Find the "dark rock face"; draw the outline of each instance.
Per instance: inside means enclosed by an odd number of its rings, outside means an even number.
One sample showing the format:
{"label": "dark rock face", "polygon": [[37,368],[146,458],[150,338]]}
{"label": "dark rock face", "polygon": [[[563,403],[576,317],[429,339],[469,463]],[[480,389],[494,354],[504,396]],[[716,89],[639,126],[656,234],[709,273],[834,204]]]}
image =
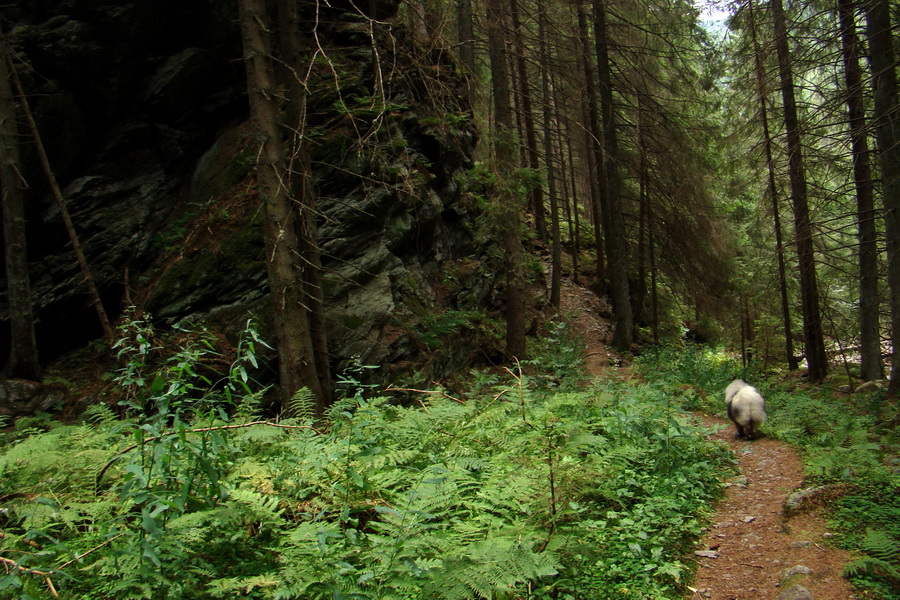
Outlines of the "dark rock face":
{"label": "dark rock face", "polygon": [[[128,302],[141,305],[162,323],[198,314],[230,334],[241,328],[250,313],[269,320],[261,220],[252,174],[256,150],[247,134],[245,84],[235,2],[218,0],[134,2],[45,1],[0,11],[0,18],[23,62],[20,70],[41,132],[108,311],[116,317]],[[416,331],[425,318],[443,311],[496,310],[497,287],[488,275],[487,247],[473,242],[478,211],[461,184],[476,142],[451,56],[418,53],[398,25],[378,25],[374,51],[368,20],[333,1],[319,32],[329,59],[314,69],[308,104],[323,256],[331,352],[336,366],[352,356],[390,372],[418,372],[421,379],[443,377],[472,359],[478,347],[470,328],[460,327],[441,351],[421,344]],[[101,335],[73,253],[34,156],[25,154],[26,172],[30,185],[29,239],[40,348],[44,362]],[[370,2],[380,20],[396,14],[396,1]],[[0,335],[6,326],[5,297],[0,297]],[[9,349],[0,341],[0,363]]]}
{"label": "dark rock face", "polygon": [[46,384],[16,379],[0,380],[0,417],[27,415],[36,413],[40,411],[49,411],[61,405],[67,397],[68,391],[65,386],[57,383]]}

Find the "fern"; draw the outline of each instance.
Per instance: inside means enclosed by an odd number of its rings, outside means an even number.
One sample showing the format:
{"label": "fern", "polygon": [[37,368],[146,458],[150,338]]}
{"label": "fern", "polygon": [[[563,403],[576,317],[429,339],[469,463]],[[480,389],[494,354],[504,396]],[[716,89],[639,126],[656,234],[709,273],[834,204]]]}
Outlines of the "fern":
{"label": "fern", "polygon": [[886,580],[895,590],[900,584],[900,569],[898,569],[896,562],[892,562],[871,556],[866,556],[852,561],[843,569],[843,576],[850,578],[876,578]]}
{"label": "fern", "polygon": [[519,540],[507,537],[495,537],[489,540],[469,545],[456,554],[444,560],[440,568],[433,570],[431,580],[425,589],[427,597],[449,600],[465,600],[473,596],[489,599],[494,597],[497,592],[514,589],[517,583],[556,575],[558,566],[550,556],[536,553],[528,547],[528,540]]}
{"label": "fern", "polygon": [[861,542],[861,546],[864,551],[880,560],[900,566],[900,541],[881,530],[867,529],[866,534]]}
{"label": "fern", "polygon": [[82,416],[82,420],[88,422],[96,428],[100,428],[111,425],[117,420],[117,416],[110,406],[104,403],[98,403],[90,405],[86,408]]}
{"label": "fern", "polygon": [[309,421],[314,420],[317,407],[316,396],[306,387],[302,387],[296,391],[284,407],[284,412],[292,417],[301,421]]}

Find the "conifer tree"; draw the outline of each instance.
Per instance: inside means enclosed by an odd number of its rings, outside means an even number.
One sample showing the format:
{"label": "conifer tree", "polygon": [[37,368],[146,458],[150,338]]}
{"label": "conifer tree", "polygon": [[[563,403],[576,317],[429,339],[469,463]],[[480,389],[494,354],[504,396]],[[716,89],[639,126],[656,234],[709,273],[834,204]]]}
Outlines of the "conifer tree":
{"label": "conifer tree", "polygon": [[[267,264],[279,358],[279,378],[282,402],[285,406],[297,391],[306,386],[318,399],[320,415],[328,397],[318,372],[309,312],[307,290],[304,285],[303,267],[299,264],[305,245],[313,241],[300,236],[310,234],[294,210],[289,175],[287,150],[280,126],[281,117],[276,88],[275,69],[272,54],[271,28],[265,2],[261,0],[240,0],[240,21],[243,36],[251,117],[260,146],[257,168],[258,188],[264,211],[264,237],[266,248]],[[308,206],[301,205],[301,210],[309,210]]]}
{"label": "conifer tree", "polygon": [[515,144],[508,63],[506,48],[505,16],[499,0],[487,0],[486,7],[487,28],[494,116],[493,146],[495,166],[499,180],[496,188],[500,242],[505,255],[504,265],[506,284],[506,352],[509,357],[524,358],[526,349],[525,328],[525,292],[520,224],[520,210],[517,199],[510,186],[515,157]]}
{"label": "conifer tree", "polygon": [[11,82],[12,72],[6,40],[0,38],[0,193],[2,197],[0,207],[3,217],[3,232],[10,329],[10,354],[3,371],[4,376],[38,380],[41,373],[34,327],[31,287],[29,276],[26,242],[24,200],[22,192],[24,186],[19,149],[16,108]]}
{"label": "conifer tree", "polygon": [[827,373],[827,364],[821,320],[813,243],[813,232],[810,219],[806,175],[803,159],[799,118],[797,112],[789,43],[782,0],[771,0],[771,5],[783,103],[784,120],[787,138],[789,173],[800,279],[801,309],[803,318],[804,344],[809,378],[813,381],[821,381]]}
{"label": "conifer tree", "polygon": [[865,3],[866,17],[866,27],[870,56],[870,66],[873,76],[875,93],[874,98],[873,123],[876,129],[882,188],[882,196],[888,266],[888,284],[890,291],[890,306],[892,363],[889,391],[896,396],[900,391],[900,317],[900,133],[900,106],[892,30],[891,7],[889,0],[872,0]]}
{"label": "conifer tree", "polygon": [[869,160],[869,148],[865,114],[865,101],[859,54],[859,41],[856,33],[855,2],[851,0],[838,0],[842,46],[842,51],[852,152],[854,179],[857,199],[859,295],[861,377],[865,380],[882,379],[883,373],[880,344],[879,302],[875,212],[874,207],[874,187]]}

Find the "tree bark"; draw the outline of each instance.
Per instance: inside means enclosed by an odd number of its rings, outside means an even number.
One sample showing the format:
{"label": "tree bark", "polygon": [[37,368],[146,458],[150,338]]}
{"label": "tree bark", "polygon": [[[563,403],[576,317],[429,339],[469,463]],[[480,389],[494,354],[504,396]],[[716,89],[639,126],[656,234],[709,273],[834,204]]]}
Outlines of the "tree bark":
{"label": "tree bark", "polygon": [[647,289],[647,220],[649,199],[648,194],[648,184],[649,180],[647,150],[644,138],[644,110],[640,96],[637,100],[637,142],[639,157],[638,173],[639,187],[638,248],[637,252],[638,266],[638,279],[635,303],[635,313],[633,317],[636,323],[641,323],[644,317]]}
{"label": "tree bark", "polygon": [[592,211],[596,253],[596,274],[601,283],[606,277],[606,253],[604,245],[602,221],[605,189],[602,179],[604,172],[599,123],[598,95],[590,52],[587,19],[583,0],[577,0],[577,14],[581,53],[579,57],[585,84],[585,93],[582,99],[585,122],[584,128]]}
{"label": "tree bark", "polygon": [[[515,63],[521,98],[522,120],[524,132],[527,165],[535,173],[539,172],[540,165],[537,139],[525,52],[518,0],[509,0],[510,11],[512,21],[514,46],[516,50]],[[546,242],[548,238],[543,190],[542,185],[534,185],[529,188],[527,200],[528,206],[535,219],[535,228],[540,239]]]}
{"label": "tree bark", "polygon": [[547,33],[549,27],[543,0],[538,0],[537,4],[540,54],[541,58],[541,79],[543,103],[544,153],[550,206],[551,228],[550,234],[551,242],[551,271],[550,304],[559,311],[561,299],[561,267],[560,224],[556,185],[556,172],[553,161],[554,157],[552,129],[553,118],[552,111],[553,107],[550,77],[550,68],[551,56],[548,44]]}
{"label": "tree bark", "polygon": [[822,381],[827,373],[827,358],[825,352],[817,285],[812,230],[809,211],[807,185],[803,161],[800,128],[796,106],[791,59],[782,0],[771,0],[774,23],[774,29],[784,110],[784,119],[787,136],[788,159],[795,233],[798,256],[805,351],[808,365],[808,378],[812,381]]}
{"label": "tree bark", "polygon": [[879,301],[876,235],[873,183],[869,159],[869,150],[866,125],[864,96],[859,54],[859,43],[856,30],[855,5],[854,0],[838,0],[845,80],[847,88],[847,102],[857,202],[859,283],[859,300],[861,377],[865,380],[883,379],[884,374],[880,345]]}
{"label": "tree bark", "polygon": [[779,284],[783,328],[785,339],[785,357],[790,371],[796,370],[799,365],[793,349],[793,335],[788,294],[785,256],[784,255],[783,234],[772,147],[772,138],[770,134],[763,61],[757,37],[754,7],[755,0],[749,0],[749,26],[754,49],[754,59],[756,82],[756,93],[759,104],[759,116],[763,132],[763,141],[767,174],[767,192],[772,206],[773,224]]}
{"label": "tree bark", "polygon": [[264,0],[240,0],[240,20],[243,37],[251,118],[261,146],[257,162],[258,191],[264,210],[264,236],[278,350],[281,399],[284,407],[299,389],[306,387],[319,399],[321,412],[324,395],[317,371],[308,313],[305,305],[303,274],[298,259],[302,254],[296,217],[287,182],[287,154],[279,124],[280,117],[271,48],[269,21]]}
{"label": "tree bark", "polygon": [[628,251],[623,213],[619,167],[621,159],[617,139],[617,126],[612,86],[611,67],[608,48],[608,36],[605,0],[594,0],[594,31],[597,56],[599,89],[602,119],[606,185],[604,213],[605,236],[610,278],[612,306],[615,316],[615,326],[611,346],[621,351],[629,351],[633,338],[633,321],[628,277],[629,271]]}
{"label": "tree bark", "polygon": [[875,92],[874,99],[873,121],[877,134],[877,143],[881,168],[882,196],[888,266],[888,284],[890,291],[890,308],[892,353],[889,392],[896,396],[900,391],[900,108],[894,52],[889,0],[872,0],[866,3],[866,25],[870,56],[870,67],[873,75]]}
{"label": "tree bark", "polygon": [[515,164],[515,149],[509,73],[507,65],[506,36],[503,25],[504,17],[501,7],[501,0],[486,0],[487,28],[494,115],[494,127],[493,142],[494,158],[499,180],[496,190],[499,204],[498,216],[501,242],[505,256],[507,313],[506,318],[506,353],[511,358],[524,358],[526,353],[525,324],[525,291],[522,247],[520,233],[520,209],[510,186],[510,176]]}
{"label": "tree bark", "polygon": [[0,43],[0,190],[2,197],[3,232],[5,245],[5,260],[10,329],[10,353],[3,371],[3,376],[35,380],[40,380],[41,372],[35,334],[31,292],[27,256],[24,200],[22,191],[24,184],[21,173],[21,166],[17,135],[15,101],[10,83],[12,72],[9,61],[6,40],[2,39]]}
{"label": "tree bark", "polygon": [[459,47],[458,51],[460,60],[467,70],[466,86],[470,106],[475,106],[475,97],[474,84],[476,72],[475,47],[473,24],[473,14],[471,0],[457,0],[457,30]]}
{"label": "tree bark", "polygon": [[323,291],[321,253],[318,244],[318,205],[313,185],[310,146],[306,136],[307,114],[307,101],[306,82],[300,79],[300,74],[306,72],[304,65],[304,52],[299,38],[300,30],[297,2],[293,0],[279,0],[279,29],[283,56],[281,73],[284,86],[288,91],[285,107],[285,119],[288,125],[290,141],[289,184],[288,188],[293,198],[293,210],[297,220],[300,268],[314,356],[321,392],[319,399],[322,410],[333,402],[333,383],[331,374]]}

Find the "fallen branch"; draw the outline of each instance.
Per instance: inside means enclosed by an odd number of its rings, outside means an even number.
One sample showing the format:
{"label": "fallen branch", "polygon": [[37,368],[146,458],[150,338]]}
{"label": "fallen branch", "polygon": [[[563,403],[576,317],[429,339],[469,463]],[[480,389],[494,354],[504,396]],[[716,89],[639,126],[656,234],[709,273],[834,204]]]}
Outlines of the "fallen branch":
{"label": "fallen branch", "polygon": [[51,594],[55,598],[59,598],[58,594],[50,578],[51,572],[31,569],[18,565],[14,560],[2,557],[0,557],[0,563],[1,563],[7,566],[7,571],[10,566],[17,569],[21,572],[27,574],[36,575],[43,578]]}
{"label": "fallen branch", "polygon": [[61,570],[73,563],[80,560],[85,557],[99,549],[109,544],[115,540],[122,536],[128,532],[123,532],[90,549],[70,560],[62,564],[59,568]]}

